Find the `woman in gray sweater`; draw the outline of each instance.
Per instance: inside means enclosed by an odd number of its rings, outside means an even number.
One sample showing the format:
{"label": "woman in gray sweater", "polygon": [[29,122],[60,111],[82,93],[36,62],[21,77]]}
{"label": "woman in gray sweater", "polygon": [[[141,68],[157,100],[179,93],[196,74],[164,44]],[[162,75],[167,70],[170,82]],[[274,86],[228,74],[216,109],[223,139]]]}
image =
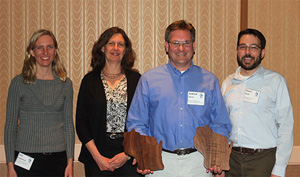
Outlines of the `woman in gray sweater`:
{"label": "woman in gray sweater", "polygon": [[26,50],[23,68],[21,74],[12,79],[9,89],[7,101],[6,122],[4,136],[5,149],[8,173],[8,177],[17,176],[73,176],[74,140],[73,107],[73,89],[71,80],[66,75],[66,70],[58,54],[58,47],[56,39],[52,32],[44,29],[35,32],[31,37]]}

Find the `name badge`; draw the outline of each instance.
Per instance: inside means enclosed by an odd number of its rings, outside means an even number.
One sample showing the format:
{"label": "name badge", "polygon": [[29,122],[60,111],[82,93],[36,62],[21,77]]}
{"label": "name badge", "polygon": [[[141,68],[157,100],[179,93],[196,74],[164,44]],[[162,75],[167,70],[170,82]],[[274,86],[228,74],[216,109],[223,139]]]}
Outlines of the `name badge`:
{"label": "name badge", "polygon": [[30,169],[33,163],[34,159],[34,158],[31,157],[20,152],[19,152],[18,156],[15,162],[15,166],[16,165],[23,168],[27,170],[31,170]]}
{"label": "name badge", "polygon": [[201,105],[203,106],[205,102],[205,93],[203,92],[188,92],[188,104],[191,105]]}
{"label": "name badge", "polygon": [[260,95],[261,92],[256,90],[248,89],[246,89],[245,92],[243,99],[243,101],[244,101],[257,104],[259,99]]}

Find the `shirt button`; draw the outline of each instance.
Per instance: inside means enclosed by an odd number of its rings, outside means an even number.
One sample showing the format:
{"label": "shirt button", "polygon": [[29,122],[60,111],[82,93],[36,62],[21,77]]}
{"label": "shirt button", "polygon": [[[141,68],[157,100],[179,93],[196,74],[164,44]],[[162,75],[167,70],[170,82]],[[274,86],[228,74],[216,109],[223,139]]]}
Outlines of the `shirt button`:
{"label": "shirt button", "polygon": [[179,141],[182,143],[182,140]]}
{"label": "shirt button", "polygon": [[181,111],[183,108],[180,108]]}
{"label": "shirt button", "polygon": [[180,124],[180,128],[181,127],[184,125]]}
{"label": "shirt button", "polygon": [[182,94],[182,92],[179,93]]}

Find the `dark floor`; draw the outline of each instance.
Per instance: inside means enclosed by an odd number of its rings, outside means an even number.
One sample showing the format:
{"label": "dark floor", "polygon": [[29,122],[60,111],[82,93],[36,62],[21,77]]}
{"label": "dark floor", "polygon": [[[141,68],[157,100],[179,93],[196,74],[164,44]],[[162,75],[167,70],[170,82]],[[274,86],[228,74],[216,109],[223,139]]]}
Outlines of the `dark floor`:
{"label": "dark floor", "polygon": [[[287,177],[300,177],[300,165],[291,165],[287,167],[286,176]],[[74,165],[74,176],[77,177],[82,177],[84,176],[84,172],[83,165],[79,162],[75,162]],[[6,164],[4,163],[0,163],[0,177],[5,177],[7,175],[6,172]]]}

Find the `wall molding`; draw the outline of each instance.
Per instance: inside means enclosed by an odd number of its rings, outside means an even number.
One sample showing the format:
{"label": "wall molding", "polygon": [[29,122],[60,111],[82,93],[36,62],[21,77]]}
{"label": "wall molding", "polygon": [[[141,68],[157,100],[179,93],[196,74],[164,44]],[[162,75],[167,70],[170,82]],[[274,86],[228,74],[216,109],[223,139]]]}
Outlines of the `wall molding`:
{"label": "wall molding", "polygon": [[0,145],[0,163],[5,163],[6,161],[4,147],[4,145]]}
{"label": "wall molding", "polygon": [[[300,165],[300,146],[294,146],[293,149],[291,157],[289,163],[289,165]],[[74,162],[78,162],[78,157],[80,152],[81,146],[81,144],[75,144],[74,158]],[[0,145],[0,163],[5,163],[6,159],[5,161],[5,156],[4,145]]]}
{"label": "wall molding", "polygon": [[293,149],[289,163],[289,165],[300,165],[300,146],[294,146]]}

